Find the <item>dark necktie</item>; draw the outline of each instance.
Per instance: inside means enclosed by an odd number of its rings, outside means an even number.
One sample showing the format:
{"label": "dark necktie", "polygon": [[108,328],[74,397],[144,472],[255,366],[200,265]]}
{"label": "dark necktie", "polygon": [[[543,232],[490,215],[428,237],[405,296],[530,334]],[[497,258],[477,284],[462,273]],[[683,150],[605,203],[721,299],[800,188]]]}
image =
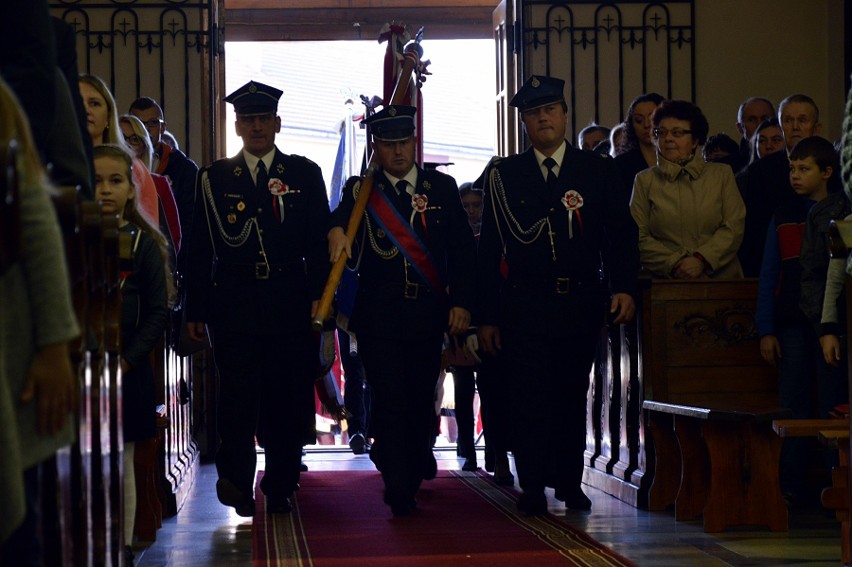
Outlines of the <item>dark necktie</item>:
{"label": "dark necktie", "polygon": [[398,195],[402,196],[408,193],[407,191],[408,187],[408,182],[404,180],[401,180],[396,183],[395,187],[397,191]]}
{"label": "dark necktie", "polygon": [[546,184],[547,182],[548,187],[552,187],[556,185],[557,177],[553,170],[556,165],[555,161],[552,157],[548,157],[543,160],[543,164],[547,169]]}
{"label": "dark necktie", "polygon": [[261,189],[267,189],[268,185],[268,173],[265,164],[261,159],[258,162],[256,177],[256,188]]}

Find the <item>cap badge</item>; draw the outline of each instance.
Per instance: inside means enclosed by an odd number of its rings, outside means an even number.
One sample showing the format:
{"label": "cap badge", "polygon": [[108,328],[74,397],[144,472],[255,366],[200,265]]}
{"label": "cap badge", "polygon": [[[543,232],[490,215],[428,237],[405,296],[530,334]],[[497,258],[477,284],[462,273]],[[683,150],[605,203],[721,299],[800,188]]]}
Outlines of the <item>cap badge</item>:
{"label": "cap badge", "polygon": [[255,84],[251,84],[249,87],[248,91],[253,94],[257,92],[257,87]]}
{"label": "cap badge", "polygon": [[539,87],[541,84],[537,77],[533,76],[531,81],[529,85],[535,88]]}
{"label": "cap badge", "polygon": [[390,107],[388,111],[389,115],[393,117],[397,115],[397,111],[395,107]]}

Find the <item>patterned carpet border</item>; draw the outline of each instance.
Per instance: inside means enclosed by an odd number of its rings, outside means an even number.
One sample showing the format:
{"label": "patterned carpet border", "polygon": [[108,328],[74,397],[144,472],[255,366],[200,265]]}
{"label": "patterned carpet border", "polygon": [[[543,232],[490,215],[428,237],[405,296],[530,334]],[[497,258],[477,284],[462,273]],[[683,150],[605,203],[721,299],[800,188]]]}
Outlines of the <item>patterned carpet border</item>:
{"label": "patterned carpet border", "polygon": [[[527,517],[517,511],[516,504],[518,493],[512,489],[498,486],[490,480],[490,476],[483,472],[443,471],[460,482],[514,524],[531,534],[566,560],[565,566],[590,567],[636,567],[633,563],[592,538],[581,530],[550,514],[543,516]],[[256,482],[256,508],[253,523],[253,567],[314,567],[308,542],[308,536],[302,518],[298,493],[292,498],[293,512],[289,514],[266,514],[264,497],[258,486],[264,472],[260,471]],[[337,474],[347,474],[344,470]]]}
{"label": "patterned carpet border", "polygon": [[516,505],[518,493],[511,489],[498,486],[491,481],[490,475],[481,471],[474,472],[450,471],[462,482],[519,526],[532,534],[578,566],[599,567],[635,567],[635,564],[597,541],[584,532],[549,514],[542,516],[527,517],[518,511]]}

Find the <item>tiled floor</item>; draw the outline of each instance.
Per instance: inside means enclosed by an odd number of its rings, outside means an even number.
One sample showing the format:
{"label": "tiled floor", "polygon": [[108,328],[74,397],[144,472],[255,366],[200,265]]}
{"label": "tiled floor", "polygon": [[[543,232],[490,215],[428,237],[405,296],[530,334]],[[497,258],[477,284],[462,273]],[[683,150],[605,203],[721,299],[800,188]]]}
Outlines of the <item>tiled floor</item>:
{"label": "tiled floor", "polygon": [[[676,522],[672,513],[654,513],[636,509],[602,492],[586,487],[586,491],[594,503],[591,513],[569,512],[549,495],[550,510],[641,566],[693,566],[700,567],[768,565],[777,566],[836,566],[840,564],[839,524],[818,507],[791,511],[789,533],[772,533],[764,529],[738,529],[719,534],[704,534],[700,522]],[[251,565],[251,519],[241,518],[218,502],[215,495],[216,471],[212,464],[201,465],[191,497],[177,517],[166,519],[156,542],[146,549],[137,551],[137,566],[142,567],[189,566],[235,567]],[[369,457],[352,455],[348,450],[328,450],[308,453],[305,462],[312,471],[329,470],[344,472],[351,470],[374,470]],[[440,469],[458,469],[462,462],[452,450],[435,451]]]}

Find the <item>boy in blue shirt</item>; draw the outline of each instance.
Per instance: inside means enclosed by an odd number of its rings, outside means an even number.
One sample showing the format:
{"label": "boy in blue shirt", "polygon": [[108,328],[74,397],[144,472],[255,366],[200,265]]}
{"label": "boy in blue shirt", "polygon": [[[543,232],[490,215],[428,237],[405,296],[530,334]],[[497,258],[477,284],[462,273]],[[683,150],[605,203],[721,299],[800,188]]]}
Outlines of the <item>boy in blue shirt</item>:
{"label": "boy in blue shirt", "polygon": [[[835,152],[830,142],[818,137],[809,137],[799,141],[790,153],[790,182],[796,196],[777,207],[767,232],[759,283],[757,317],[761,356],[770,364],[778,368],[779,406],[792,409],[794,418],[812,418],[811,396],[814,375],[820,377],[820,396],[832,396],[832,389],[826,386],[831,380],[832,369],[823,359],[816,330],[799,305],[802,294],[802,252],[810,253],[818,247],[811,242],[803,241],[809,213],[814,205],[828,197],[829,180],[837,169]],[[805,477],[807,438],[785,439],[781,460],[781,485],[786,497],[795,501],[802,497]]]}

